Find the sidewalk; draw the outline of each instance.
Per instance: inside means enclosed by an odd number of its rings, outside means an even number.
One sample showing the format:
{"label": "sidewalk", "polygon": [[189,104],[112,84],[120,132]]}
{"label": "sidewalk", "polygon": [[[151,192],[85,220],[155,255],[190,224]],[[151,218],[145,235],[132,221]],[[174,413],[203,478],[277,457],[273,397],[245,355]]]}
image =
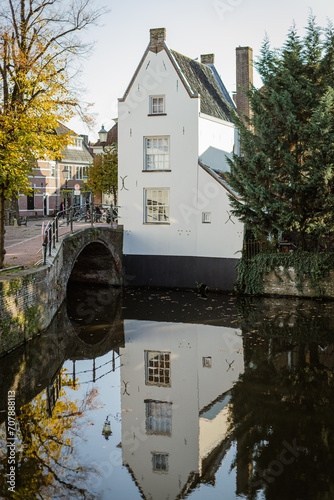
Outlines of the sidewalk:
{"label": "sidewalk", "polygon": [[[38,220],[28,221],[27,226],[5,226],[6,231],[5,236],[5,246],[6,252],[4,261],[5,267],[8,267],[22,265],[25,267],[31,267],[39,261],[43,257],[42,246],[42,228],[44,221],[44,227],[51,218],[46,218]],[[90,227],[90,222],[86,223],[77,223],[73,224],[73,229],[83,229],[86,227]],[[69,234],[70,228],[66,225],[59,227],[59,235],[65,234]],[[94,224],[95,227],[101,225],[105,226],[107,224]]]}

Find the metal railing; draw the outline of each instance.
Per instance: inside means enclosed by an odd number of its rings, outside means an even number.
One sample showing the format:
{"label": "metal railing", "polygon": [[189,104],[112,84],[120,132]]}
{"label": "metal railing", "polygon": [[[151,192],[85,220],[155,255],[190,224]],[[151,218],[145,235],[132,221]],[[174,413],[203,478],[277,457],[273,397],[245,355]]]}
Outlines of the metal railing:
{"label": "metal railing", "polygon": [[58,212],[51,221],[49,221],[43,229],[42,241],[43,257],[42,261],[44,266],[46,265],[48,256],[52,257],[52,250],[56,248],[56,243],[58,243],[60,234],[59,229],[65,225],[69,230],[70,234],[73,234],[73,226],[75,222],[90,222],[91,228],[97,223],[105,223],[112,226],[118,221],[118,210],[119,206],[94,203],[90,203],[88,207],[72,206],[64,210]]}

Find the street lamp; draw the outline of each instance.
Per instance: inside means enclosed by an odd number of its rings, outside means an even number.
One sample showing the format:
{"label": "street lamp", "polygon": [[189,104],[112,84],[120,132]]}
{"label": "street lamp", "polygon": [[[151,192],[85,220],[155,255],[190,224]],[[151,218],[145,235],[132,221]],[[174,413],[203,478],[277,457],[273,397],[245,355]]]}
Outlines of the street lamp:
{"label": "street lamp", "polygon": [[103,124],[102,127],[100,131],[98,132],[99,136],[99,139],[102,145],[103,151],[105,151],[105,144],[106,146],[108,132],[105,129]]}
{"label": "street lamp", "polygon": [[103,426],[102,435],[106,438],[104,439],[108,440],[110,435],[112,434],[110,422],[108,416],[109,418],[109,414],[106,418],[106,420]]}

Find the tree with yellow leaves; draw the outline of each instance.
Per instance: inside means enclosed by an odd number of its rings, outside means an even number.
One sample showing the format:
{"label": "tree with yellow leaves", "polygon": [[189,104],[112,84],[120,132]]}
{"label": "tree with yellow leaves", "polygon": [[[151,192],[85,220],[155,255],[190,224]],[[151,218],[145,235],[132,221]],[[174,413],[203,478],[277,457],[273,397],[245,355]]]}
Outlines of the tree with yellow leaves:
{"label": "tree with yellow leaves", "polygon": [[[99,472],[92,464],[79,463],[79,457],[77,451],[78,444],[84,439],[83,428],[89,424],[91,412],[100,407],[97,389],[93,388],[87,391],[80,400],[74,399],[73,391],[79,390],[80,385],[73,386],[69,376],[64,368],[59,375],[61,379],[61,389],[51,415],[48,406],[46,391],[42,391],[29,402],[16,411],[17,431],[15,444],[16,452],[15,460],[16,478],[15,490],[9,497],[14,499],[51,498],[74,498],[92,500],[96,497],[87,488],[88,479],[90,475],[98,476]],[[0,427],[0,498],[8,498],[8,483],[6,475],[8,468],[8,439],[6,433],[6,421]]]}
{"label": "tree with yellow leaves", "polygon": [[81,41],[78,34],[91,24],[95,24],[106,9],[94,9],[90,0],[75,0],[67,2],[62,0],[2,0],[0,10],[0,269],[4,265],[4,202],[16,193],[29,194],[31,189],[28,177],[32,174],[36,159],[56,159],[71,140],[69,135],[56,135],[54,132],[60,122],[66,122],[76,112],[86,115],[79,105],[78,95],[73,89],[71,68],[75,59],[87,53],[92,46]]}

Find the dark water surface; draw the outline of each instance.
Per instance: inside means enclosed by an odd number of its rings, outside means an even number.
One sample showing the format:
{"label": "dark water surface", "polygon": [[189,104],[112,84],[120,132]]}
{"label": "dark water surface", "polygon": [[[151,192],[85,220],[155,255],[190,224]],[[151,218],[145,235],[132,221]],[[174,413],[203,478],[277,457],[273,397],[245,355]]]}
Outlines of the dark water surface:
{"label": "dark water surface", "polygon": [[[125,290],[89,287],[85,289],[69,288],[68,299],[45,334],[0,359],[0,498],[34,499],[171,500],[186,498],[192,500],[223,499],[334,500],[334,417],[334,303],[312,300],[278,299],[243,299],[211,293],[204,297],[191,291]],[[15,441],[11,440],[12,427],[8,425],[12,401],[8,407],[8,394],[15,395]],[[14,493],[8,491],[10,464],[14,457]],[[15,455],[9,445],[15,442]]]}

